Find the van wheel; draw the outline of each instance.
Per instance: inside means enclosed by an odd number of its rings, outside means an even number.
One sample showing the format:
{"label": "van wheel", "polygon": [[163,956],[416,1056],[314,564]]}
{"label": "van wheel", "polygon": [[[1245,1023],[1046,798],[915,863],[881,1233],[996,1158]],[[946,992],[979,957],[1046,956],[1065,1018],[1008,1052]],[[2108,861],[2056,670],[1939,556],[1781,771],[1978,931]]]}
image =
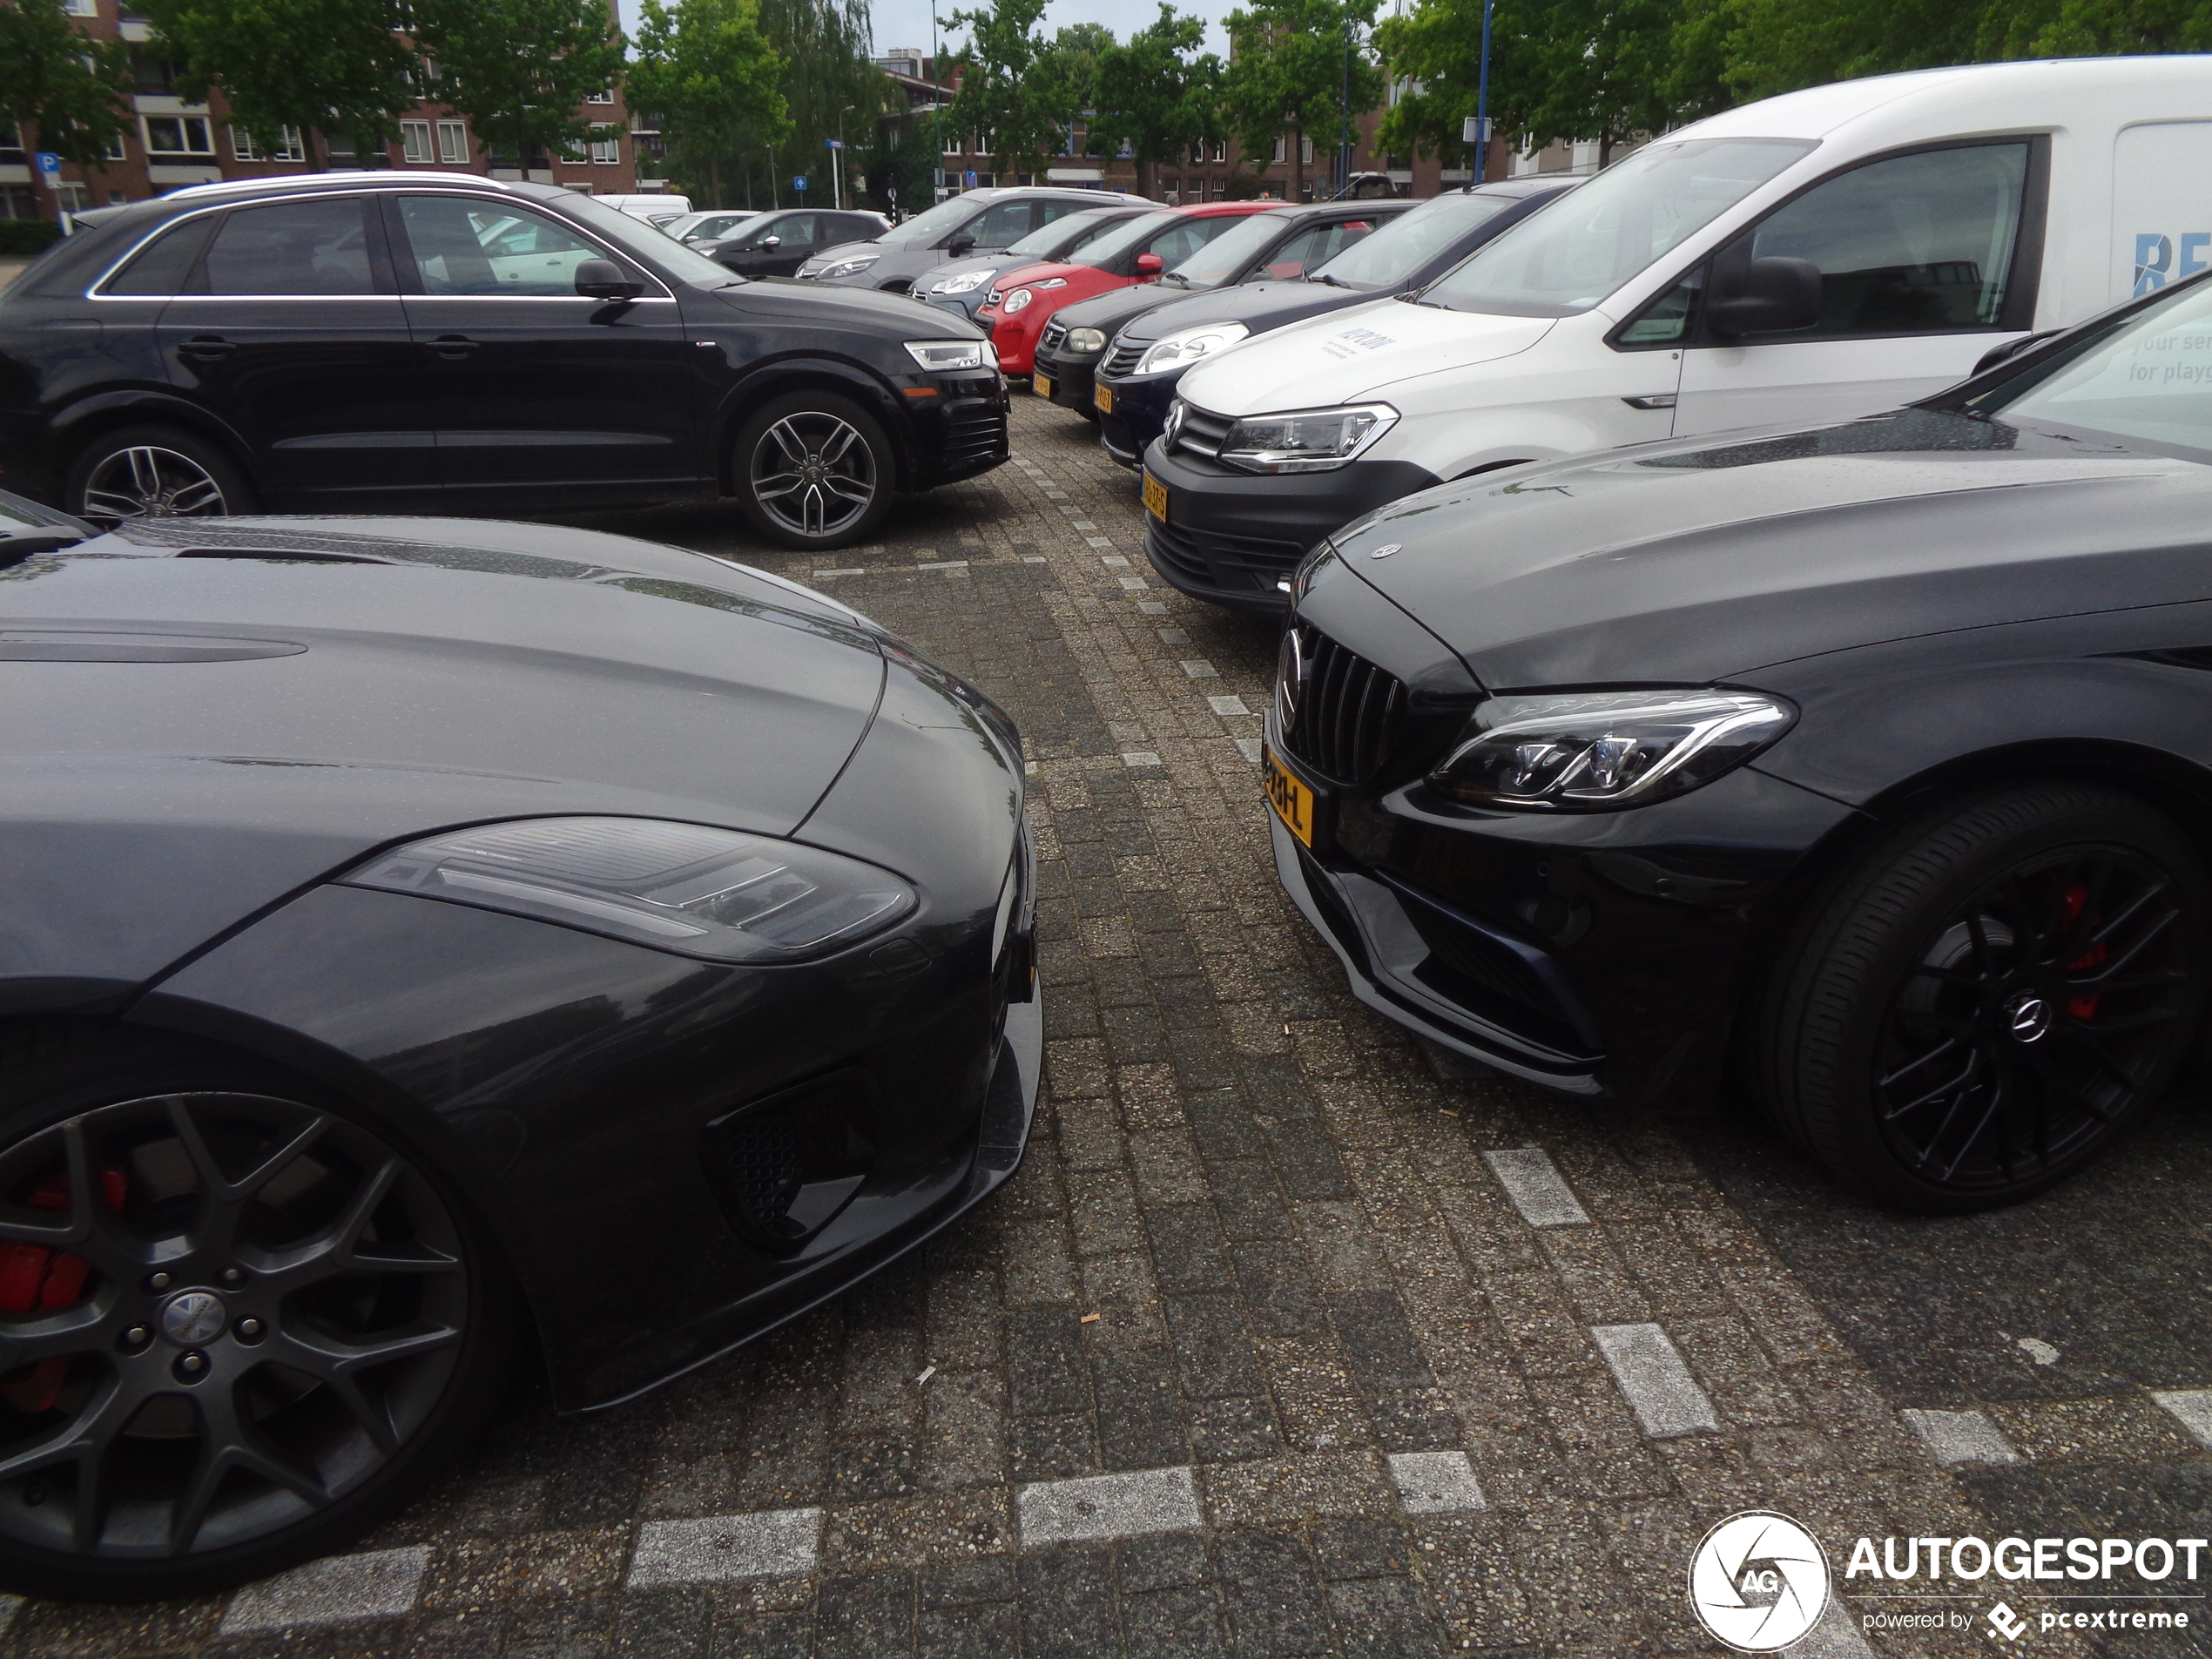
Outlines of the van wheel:
{"label": "van wheel", "polygon": [[891,505],[896,469],[890,445],[879,423],[854,402],[832,394],[803,391],[772,400],[745,423],[736,442],[733,469],[739,506],[758,531],[784,546],[801,550],[833,550],[864,540],[881,523]]}
{"label": "van wheel", "polygon": [[1841,1179],[1882,1204],[1928,1213],[1959,1214],[2017,1202],[2055,1184],[2101,1155],[2166,1088],[2192,1048],[2204,1015],[2212,895],[2202,860],[2176,826],[2140,799],[2094,784],[2057,781],[2006,786],[1955,799],[1923,813],[1869,851],[1827,903],[1805,919],[1778,965],[1755,1038],[1753,1080],[1771,1117]]}
{"label": "van wheel", "polygon": [[245,475],[219,445],[182,428],[149,426],[118,429],[94,441],[71,469],[64,485],[64,509],[105,529],[132,518],[226,516],[255,511],[253,492]]}

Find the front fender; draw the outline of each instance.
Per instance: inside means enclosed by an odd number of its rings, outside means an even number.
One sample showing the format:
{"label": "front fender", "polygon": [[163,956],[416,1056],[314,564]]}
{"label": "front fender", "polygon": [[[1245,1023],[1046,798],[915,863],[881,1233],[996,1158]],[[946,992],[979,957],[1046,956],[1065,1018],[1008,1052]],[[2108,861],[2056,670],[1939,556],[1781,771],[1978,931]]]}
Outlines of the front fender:
{"label": "front fender", "polygon": [[752,363],[732,362],[739,377],[723,390],[714,409],[719,484],[725,493],[735,491],[732,448],[739,425],[768,399],[809,387],[840,391],[876,415],[896,452],[902,488],[914,473],[917,460],[905,409],[895,390],[881,374],[853,360],[826,354],[795,353]]}

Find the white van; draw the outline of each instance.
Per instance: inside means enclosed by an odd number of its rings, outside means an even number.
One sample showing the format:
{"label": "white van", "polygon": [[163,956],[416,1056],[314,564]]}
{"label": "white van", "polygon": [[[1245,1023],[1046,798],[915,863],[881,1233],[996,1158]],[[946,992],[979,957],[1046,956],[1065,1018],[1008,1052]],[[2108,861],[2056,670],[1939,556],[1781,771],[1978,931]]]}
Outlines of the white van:
{"label": "white van", "polygon": [[1321,536],[1389,501],[1477,471],[1623,444],[1755,425],[1848,419],[1928,395],[1966,375],[1991,350],[2212,265],[2212,56],[2173,56],[1980,65],[1861,79],[1770,98],[1692,125],[1635,152],[1487,246],[1413,300],[1385,300],[1261,334],[1190,370],[1163,436],[1146,451],[1147,551],[1163,578],[1188,592],[1250,610],[1278,610],[1278,582]]}
{"label": "white van", "polygon": [[599,194],[595,199],[604,205],[658,226],[664,226],[692,212],[691,205],[687,196],[664,192]]}

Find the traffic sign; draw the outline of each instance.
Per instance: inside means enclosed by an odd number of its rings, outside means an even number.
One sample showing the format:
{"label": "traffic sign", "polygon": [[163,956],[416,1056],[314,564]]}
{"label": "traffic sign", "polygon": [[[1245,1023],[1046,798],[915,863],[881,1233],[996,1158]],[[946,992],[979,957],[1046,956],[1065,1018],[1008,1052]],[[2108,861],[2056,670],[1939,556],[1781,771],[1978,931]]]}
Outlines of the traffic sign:
{"label": "traffic sign", "polygon": [[845,147],[841,140],[834,138],[825,139],[826,147],[833,151],[840,151]]}
{"label": "traffic sign", "polygon": [[61,158],[55,152],[36,152],[37,168],[44,184],[51,189],[59,190],[61,181]]}
{"label": "traffic sign", "polygon": [[976,188],[977,174],[974,170],[968,170],[964,176],[965,184],[968,188]]}
{"label": "traffic sign", "polygon": [[1487,119],[1470,116],[1463,118],[1462,131],[1462,143],[1472,144],[1487,142],[1490,135],[1491,122]]}
{"label": "traffic sign", "polygon": [[804,192],[808,187],[807,175],[802,174],[793,176],[792,187],[796,192]]}

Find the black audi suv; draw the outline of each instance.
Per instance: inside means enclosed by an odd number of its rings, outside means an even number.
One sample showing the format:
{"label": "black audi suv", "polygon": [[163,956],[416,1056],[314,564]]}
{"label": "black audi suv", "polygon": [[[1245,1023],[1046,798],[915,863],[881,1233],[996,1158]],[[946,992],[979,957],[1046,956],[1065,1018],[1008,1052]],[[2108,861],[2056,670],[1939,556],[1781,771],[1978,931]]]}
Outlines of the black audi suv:
{"label": "black audi suv", "polygon": [[2212,973],[2212,604],[2206,560],[2212,483],[2212,280],[2199,279],[2040,343],[1916,406],[1839,425],[1653,444],[1507,470],[1410,496],[1334,534],[1297,572],[1265,754],[1279,876],[1371,1005],[1449,1048],[1578,1096],[1660,1100],[1738,1085],[1837,1177],[1887,1204],[1957,1212],[2025,1198],[2083,1165],[2140,1116],[2199,1043]]}
{"label": "black audi suv", "polygon": [[1007,458],[1006,396],[988,340],[964,320],[874,295],[741,277],[649,226],[572,191],[461,175],[350,172],[192,187],[127,208],[49,251],[0,296],[0,485],[92,520],[276,510],[529,511],[726,495],[761,534],[792,548],[835,548],[866,537],[881,523],[895,496],[974,475]]}

